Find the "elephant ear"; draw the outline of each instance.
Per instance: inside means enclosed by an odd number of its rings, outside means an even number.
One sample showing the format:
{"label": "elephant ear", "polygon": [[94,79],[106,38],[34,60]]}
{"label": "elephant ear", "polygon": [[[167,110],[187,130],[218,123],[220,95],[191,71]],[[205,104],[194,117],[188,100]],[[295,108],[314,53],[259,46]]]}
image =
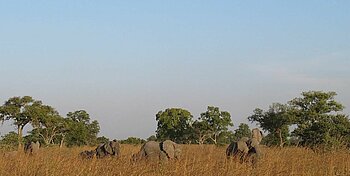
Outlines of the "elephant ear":
{"label": "elephant ear", "polygon": [[174,142],[170,140],[165,140],[167,141],[162,142],[162,146],[161,146],[163,151],[167,154],[167,157],[171,159],[175,158],[175,148],[176,143],[174,143]]}
{"label": "elephant ear", "polygon": [[113,154],[113,148],[111,146],[112,143],[110,142],[106,143],[103,145],[103,146],[106,152],[110,154]]}
{"label": "elephant ear", "polygon": [[176,159],[180,159],[181,151],[181,146],[178,144],[174,143],[175,151],[174,156]]}
{"label": "elephant ear", "polygon": [[254,128],[252,131],[252,138],[254,138],[260,143],[262,139],[263,135],[262,137],[262,133],[258,128]]}
{"label": "elephant ear", "polygon": [[250,139],[247,143],[247,144],[249,148],[254,148],[258,147],[260,143],[256,138],[254,138]]}
{"label": "elephant ear", "polygon": [[248,146],[250,146],[250,139],[246,137],[242,137],[237,143],[237,147],[239,151],[244,153],[248,153],[249,149]]}
{"label": "elephant ear", "polygon": [[118,141],[116,140],[114,140],[110,142],[110,146],[112,147],[113,153],[115,155],[119,155],[120,151],[120,145]]}

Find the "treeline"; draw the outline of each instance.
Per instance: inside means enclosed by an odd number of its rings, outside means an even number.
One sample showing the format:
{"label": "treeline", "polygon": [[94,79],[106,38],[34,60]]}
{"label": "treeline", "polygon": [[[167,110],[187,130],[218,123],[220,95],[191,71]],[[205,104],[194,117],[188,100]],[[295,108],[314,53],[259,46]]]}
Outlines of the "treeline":
{"label": "treeline", "polygon": [[[279,146],[292,145],[314,147],[320,146],[330,148],[349,147],[350,141],[350,122],[347,115],[342,113],[344,106],[335,100],[336,92],[308,91],[301,94],[302,96],[293,99],[285,103],[273,103],[268,109],[264,110],[256,108],[251,115],[247,118],[250,122],[255,123],[267,133],[262,143],[269,146]],[[90,145],[94,145],[110,140],[105,137],[97,137],[100,130],[97,120],[91,121],[89,114],[85,110],[80,110],[68,113],[65,117],[60,116],[58,112],[52,107],[44,104],[28,96],[22,97],[13,97],[6,101],[0,108],[0,121],[12,120],[14,126],[18,129],[17,133],[11,132],[2,137],[0,144],[17,145],[20,147],[23,142],[28,141],[39,141],[45,145],[75,146]],[[212,106],[208,106],[206,111],[201,113],[195,118],[188,110],[180,108],[169,108],[158,112],[155,118],[157,125],[156,134],[151,136],[145,140],[135,137],[130,137],[119,142],[129,144],[140,144],[150,140],[163,140],[170,139],[177,143],[192,144],[227,144],[242,137],[250,137],[251,133],[248,124],[240,123],[237,129],[233,131],[229,130],[233,125],[230,112],[222,111],[218,107]],[[23,128],[29,124],[34,128],[22,139]]]}
{"label": "treeline", "polygon": [[[344,147],[350,147],[350,122],[348,116],[342,113],[344,106],[333,98],[337,95],[335,92],[310,91],[303,92],[301,97],[294,98],[286,103],[273,103],[266,111],[256,107],[251,116],[247,117],[250,122],[255,123],[267,133],[262,143],[269,146],[278,146],[291,145],[313,147],[339,148]],[[170,139],[180,143],[196,143],[201,144],[205,143],[220,144],[224,144],[244,136],[249,137],[250,131],[247,124],[240,124],[238,129],[234,132],[227,130],[232,124],[230,113],[224,111],[220,111],[218,107],[213,107],[209,106],[206,112],[201,113],[199,117],[195,120],[189,111],[177,108],[166,109],[165,111],[161,111],[155,116],[158,123],[156,134],[158,140]]]}
{"label": "treeline", "polygon": [[[43,104],[40,100],[35,100],[29,96],[24,96],[22,97],[13,97],[8,99],[0,108],[0,120],[3,121],[10,120],[17,129],[17,133],[11,132],[3,136],[0,144],[11,146],[18,146],[18,148],[22,148],[23,143],[30,141],[38,141],[43,145],[58,145],[62,147],[63,145],[70,146],[97,145],[101,140],[105,140],[103,137],[98,139],[97,134],[99,133],[100,129],[99,123],[95,120],[91,121],[89,114],[84,110],[80,110],[68,113],[66,117],[62,117],[53,107]],[[27,135],[23,137],[23,128],[30,124],[33,128]]]}

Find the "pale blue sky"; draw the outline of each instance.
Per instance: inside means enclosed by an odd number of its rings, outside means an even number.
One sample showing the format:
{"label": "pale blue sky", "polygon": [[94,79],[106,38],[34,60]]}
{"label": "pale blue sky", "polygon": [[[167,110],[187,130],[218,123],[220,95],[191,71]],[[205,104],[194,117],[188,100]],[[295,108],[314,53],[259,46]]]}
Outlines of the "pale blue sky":
{"label": "pale blue sky", "polygon": [[[29,95],[54,107],[63,115],[70,111],[84,109],[88,111],[93,119],[100,121],[101,135],[119,139],[129,136],[147,137],[153,134],[156,128],[155,113],[169,107],[180,107],[190,110],[195,117],[206,110],[207,105],[213,105],[230,112],[236,128],[242,122],[247,123],[246,117],[257,107],[266,108],[274,102],[284,103],[308,90],[336,91],[339,95],[335,98],[347,107],[344,112],[350,114],[350,1],[311,0],[307,1],[183,1],[57,1],[10,1],[0,0],[0,98],[1,104],[10,97]],[[1,135],[15,128],[6,123],[0,129]]]}

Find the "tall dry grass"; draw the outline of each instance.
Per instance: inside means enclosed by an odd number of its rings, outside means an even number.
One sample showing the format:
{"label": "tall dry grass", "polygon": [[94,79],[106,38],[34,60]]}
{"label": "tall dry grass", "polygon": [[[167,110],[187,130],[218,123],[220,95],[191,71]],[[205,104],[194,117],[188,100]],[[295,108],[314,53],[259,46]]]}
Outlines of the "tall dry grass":
{"label": "tall dry grass", "polygon": [[6,153],[0,152],[0,175],[5,176],[9,175],[13,176],[26,175],[101,175],[184,175],[202,175],[266,175],[313,175],[317,176],[324,175],[350,175],[350,155],[349,151],[343,151],[324,153],[315,153],[311,150],[300,148],[263,148],[264,156],[260,161],[257,168],[253,169],[249,164],[240,164],[234,161],[225,159],[225,147],[218,147],[211,145],[197,146],[199,145],[183,145],[182,158],[178,161],[159,164],[143,162],[135,163],[130,162],[131,155],[139,150],[140,146],[122,145],[122,155],[119,159],[112,158],[87,160],[83,160],[78,157],[79,152],[93,148],[44,148],[39,153],[34,156],[28,156],[21,154]]}

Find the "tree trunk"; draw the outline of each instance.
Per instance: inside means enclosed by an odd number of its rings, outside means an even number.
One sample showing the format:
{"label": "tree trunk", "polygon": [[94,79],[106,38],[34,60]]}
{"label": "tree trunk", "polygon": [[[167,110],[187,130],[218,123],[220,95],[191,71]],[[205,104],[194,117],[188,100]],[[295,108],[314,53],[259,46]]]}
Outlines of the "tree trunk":
{"label": "tree trunk", "polygon": [[214,143],[216,146],[217,142],[217,136],[215,134],[212,138],[211,136],[210,138]]}
{"label": "tree trunk", "polygon": [[65,136],[63,134],[60,142],[60,148],[62,148],[64,143],[64,138]]}
{"label": "tree trunk", "polygon": [[18,125],[18,151],[22,151],[23,150],[22,143],[22,136],[23,126],[22,125]]}
{"label": "tree trunk", "polygon": [[283,143],[284,145],[282,135],[282,130],[280,129],[278,129],[278,133],[280,141],[280,147],[283,147]]}

